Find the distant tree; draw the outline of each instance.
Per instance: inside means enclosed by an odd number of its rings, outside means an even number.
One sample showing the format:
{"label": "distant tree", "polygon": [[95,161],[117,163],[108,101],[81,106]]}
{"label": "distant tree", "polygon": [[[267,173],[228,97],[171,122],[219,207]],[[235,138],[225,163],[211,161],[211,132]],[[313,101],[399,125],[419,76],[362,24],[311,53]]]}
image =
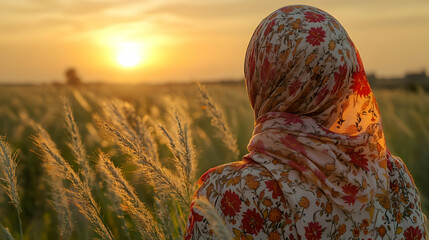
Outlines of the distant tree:
{"label": "distant tree", "polygon": [[65,72],[66,80],[66,82],[68,85],[72,85],[77,86],[82,84],[81,80],[77,74],[77,71],[73,68],[68,68]]}

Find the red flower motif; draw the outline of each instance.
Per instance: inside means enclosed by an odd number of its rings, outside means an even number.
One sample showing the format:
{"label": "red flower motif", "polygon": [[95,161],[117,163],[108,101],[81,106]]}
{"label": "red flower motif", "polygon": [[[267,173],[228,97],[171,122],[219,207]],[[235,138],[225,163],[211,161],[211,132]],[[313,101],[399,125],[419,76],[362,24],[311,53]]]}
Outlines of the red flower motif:
{"label": "red flower motif", "polygon": [[281,143],[287,147],[288,147],[292,150],[296,151],[302,154],[304,154],[306,153],[305,149],[301,143],[294,137],[289,135],[283,136],[285,137],[280,138]]}
{"label": "red flower motif", "polygon": [[261,79],[264,84],[267,81],[271,64],[268,60],[269,59],[265,58],[261,71]]}
{"label": "red flower motif", "polygon": [[244,230],[248,233],[252,235],[256,235],[259,233],[263,226],[263,219],[260,214],[256,212],[256,209],[250,210],[249,208],[243,215],[242,223],[243,229]]}
{"label": "red flower motif", "polygon": [[334,74],[335,80],[335,84],[332,90],[332,94],[336,93],[339,88],[345,79],[347,74],[347,66],[348,65],[344,64],[340,66],[339,67],[339,72],[335,72]]}
{"label": "red flower motif", "polygon": [[300,87],[301,86],[301,82],[297,79],[293,82],[292,82],[288,89],[289,95],[294,96],[292,95],[296,95],[295,94]]}
{"label": "red flower motif", "polygon": [[318,14],[317,14],[313,12],[305,12],[305,17],[307,21],[312,22],[323,22],[326,18],[325,16]]}
{"label": "red flower motif", "polygon": [[229,190],[225,192],[221,201],[221,209],[225,216],[234,216],[240,211],[241,207],[241,201],[238,194],[236,194],[236,193]]}
{"label": "red flower motif", "polygon": [[308,35],[305,40],[313,46],[319,46],[321,42],[324,42],[325,35],[326,33],[321,26],[316,28],[313,27],[309,30]]}
{"label": "red flower motif", "polygon": [[368,96],[371,92],[371,90],[365,72],[356,72],[354,73],[353,74],[353,84],[351,87],[355,93],[359,96],[364,97]]}
{"label": "red flower motif", "polygon": [[272,192],[272,197],[273,199],[277,199],[279,196],[281,197],[283,193],[282,192],[280,187],[277,181],[273,180],[269,180],[271,181],[266,181],[265,184],[270,192]]}
{"label": "red flower motif", "polygon": [[354,204],[357,198],[356,194],[358,193],[359,187],[350,183],[347,184],[342,187],[343,192],[348,195],[346,196],[340,197],[349,205]]}
{"label": "red flower motif", "polygon": [[359,152],[357,152],[351,151],[346,153],[350,155],[351,161],[349,161],[357,166],[362,168],[368,171],[368,160],[363,153]]}
{"label": "red flower motif", "polygon": [[405,230],[404,234],[405,240],[419,240],[423,238],[421,230],[420,231],[419,227],[413,227],[411,226]]}
{"label": "red flower motif", "polygon": [[270,33],[272,29],[275,24],[276,19],[275,21],[275,19],[271,21],[267,26],[264,32],[264,36],[268,35],[269,31]]}
{"label": "red flower motif", "polygon": [[185,239],[187,240],[191,239],[191,238],[193,234],[194,228],[194,224],[203,220],[203,216],[202,216],[195,212],[193,206],[194,202],[192,202],[190,206],[191,210],[189,219],[188,220],[188,224],[189,224],[186,230]]}
{"label": "red flower motif", "polygon": [[306,228],[305,226],[305,236],[307,240],[320,240],[323,232],[322,227],[318,222],[310,222]]}

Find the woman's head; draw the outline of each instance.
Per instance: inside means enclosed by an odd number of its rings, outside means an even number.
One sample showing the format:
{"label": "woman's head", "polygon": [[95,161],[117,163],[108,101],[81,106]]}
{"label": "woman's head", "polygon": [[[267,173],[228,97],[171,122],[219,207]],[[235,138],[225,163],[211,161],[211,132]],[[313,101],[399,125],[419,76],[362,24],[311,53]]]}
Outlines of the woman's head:
{"label": "woman's head", "polygon": [[248,47],[245,60],[245,71],[246,83],[251,104],[255,112],[255,120],[269,112],[284,112],[311,117],[324,126],[335,132],[355,135],[365,130],[367,126],[380,121],[378,109],[367,80],[363,65],[357,50],[345,30],[334,17],[317,8],[308,6],[287,6],[277,10],[264,19],[255,30]]}

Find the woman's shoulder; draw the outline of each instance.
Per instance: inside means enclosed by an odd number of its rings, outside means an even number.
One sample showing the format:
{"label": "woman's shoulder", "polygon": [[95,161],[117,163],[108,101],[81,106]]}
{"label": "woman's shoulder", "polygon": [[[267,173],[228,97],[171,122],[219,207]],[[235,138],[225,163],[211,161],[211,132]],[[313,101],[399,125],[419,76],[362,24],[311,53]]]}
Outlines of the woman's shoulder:
{"label": "woman's shoulder", "polygon": [[244,160],[229,163],[218,166],[210,169],[202,175],[198,181],[198,185],[201,186],[208,182],[217,181],[221,181],[229,185],[239,181],[244,178],[251,176],[258,176],[258,178],[263,178],[268,180],[272,180],[272,175],[266,168],[250,159],[242,159]]}
{"label": "woman's shoulder", "polygon": [[265,189],[275,197],[282,195],[279,185],[272,175],[266,168],[252,160],[243,159],[245,160],[226,164],[211,169],[201,176],[198,182],[199,188],[196,194],[196,197],[204,197],[214,202],[220,197],[227,195],[236,195],[243,199],[251,199],[255,194],[259,194]]}

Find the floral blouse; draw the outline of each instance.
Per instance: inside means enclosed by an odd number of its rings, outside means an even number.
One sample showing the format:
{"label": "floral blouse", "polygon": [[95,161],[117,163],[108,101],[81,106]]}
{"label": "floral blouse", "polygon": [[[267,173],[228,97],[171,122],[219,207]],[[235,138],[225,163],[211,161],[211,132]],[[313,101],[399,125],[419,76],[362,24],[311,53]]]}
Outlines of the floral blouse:
{"label": "floral blouse", "polygon": [[[195,197],[205,197],[213,204],[235,239],[425,239],[426,232],[419,194],[412,177],[401,159],[391,155],[386,146],[379,109],[366,77],[365,71],[357,49],[344,29],[334,17],[319,9],[308,6],[287,6],[272,13],[259,24],[251,39],[246,53],[245,66],[246,84],[251,104],[255,114],[255,128],[248,147],[249,153],[240,161],[224,165],[211,169],[200,178],[200,187]],[[216,236],[202,213],[191,205],[191,211],[184,239],[216,239]]]}

